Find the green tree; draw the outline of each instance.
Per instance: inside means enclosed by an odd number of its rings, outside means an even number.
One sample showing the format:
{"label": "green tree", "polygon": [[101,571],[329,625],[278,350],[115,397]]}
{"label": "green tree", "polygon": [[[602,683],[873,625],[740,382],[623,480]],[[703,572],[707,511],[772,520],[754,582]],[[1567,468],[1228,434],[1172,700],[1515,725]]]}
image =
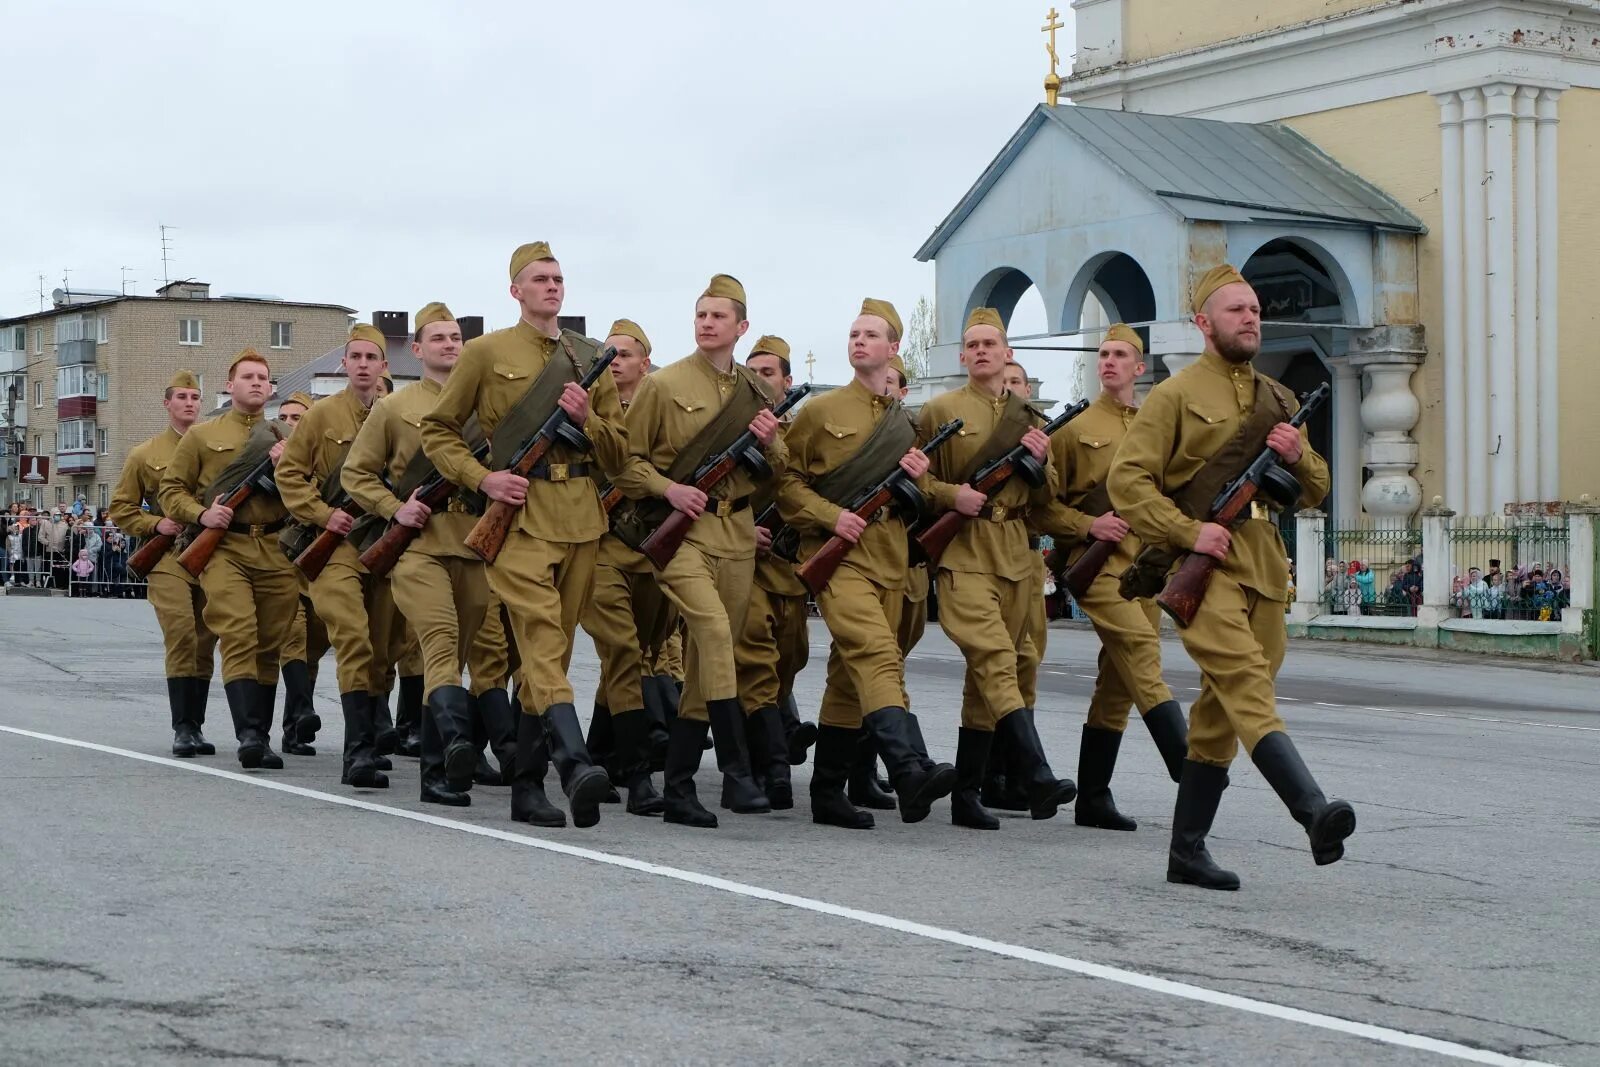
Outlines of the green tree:
{"label": "green tree", "polygon": [[912,311],[907,329],[900,346],[900,355],[907,368],[908,376],[914,379],[925,377],[929,372],[929,352],[936,339],[935,303],[926,296],[921,296]]}

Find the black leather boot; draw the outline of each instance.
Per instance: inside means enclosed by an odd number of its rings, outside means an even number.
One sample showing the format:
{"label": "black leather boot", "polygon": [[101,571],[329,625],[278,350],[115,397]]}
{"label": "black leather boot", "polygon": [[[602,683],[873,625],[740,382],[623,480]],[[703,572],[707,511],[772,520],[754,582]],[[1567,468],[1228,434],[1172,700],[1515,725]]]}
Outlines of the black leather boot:
{"label": "black leather boot", "polygon": [[[399,739],[392,720],[388,693],[374,693],[370,695],[374,748],[377,757],[384,757],[395,752]],[[385,765],[382,769],[391,769]]]}
{"label": "black leather boot", "polygon": [[299,751],[299,746],[309,746],[322,726],[320,716],[314,711],[313,690],[307,663],[298,660],[282,663],[281,672],[285,693],[283,751],[298,755],[315,755],[315,750]]}
{"label": "black leather boot", "polygon": [[1012,773],[1017,762],[1007,736],[995,734],[989,751],[988,764],[980,795],[980,803],[987,808],[1005,811],[1026,811],[1030,808],[1025,790],[1021,788],[1019,778]]}
{"label": "black leather boot", "polygon": [[1030,816],[1037,821],[1054,817],[1060,805],[1072,801],[1077,793],[1076,785],[1069,779],[1057,779],[1049,765],[1033,722],[1031,709],[1022,708],[1009,713],[1000,720],[995,733],[1005,735],[1009,744],[1013,746],[1024,780],[1021,784],[1028,794]]}
{"label": "black leather boot", "polygon": [[1287,733],[1275,730],[1259,740],[1251,753],[1253,761],[1299,824],[1306,829],[1316,865],[1327,865],[1338,861],[1344,854],[1343,841],[1355,831],[1356,815],[1350,803],[1339,799],[1329,800],[1318,786]]}
{"label": "black leather boot", "polygon": [[926,762],[932,766],[925,766],[925,745],[919,749],[920,728],[915,733],[909,713],[901,707],[885,707],[877,710],[864,718],[863,724],[871,733],[889,771],[891,783],[897,795],[902,822],[917,823],[929,816],[933,802],[949,794],[955,786],[957,775],[951,764]]}
{"label": "black leather boot", "polygon": [[794,806],[789,757],[790,751],[779,708],[769,705],[746,718],[746,735],[753,775],[757,777],[772,810],[791,810]]}
{"label": "black leather boot", "polygon": [[609,707],[596,700],[593,708],[589,725],[585,738],[585,743],[591,760],[597,765],[606,769],[609,775],[613,770],[617,744],[614,734],[611,711]]}
{"label": "black leather boot", "polygon": [[280,755],[270,748],[270,734],[276,706],[277,685],[255,682],[255,704],[254,711],[257,727],[263,739],[264,746],[259,767],[272,770],[282,769],[284,764]]}
{"label": "black leather boot", "polygon": [[649,720],[649,759],[652,772],[664,771],[667,749],[670,737],[670,722],[676,715],[675,701],[676,692],[667,676],[655,676],[646,675],[641,678],[642,695]]}
{"label": "black leather boot", "polygon": [[588,753],[573,705],[568,702],[550,705],[544,716],[551,763],[556,767],[563,789],[567,796],[574,826],[581,828],[593,826],[600,820],[600,802],[611,790],[610,780],[603,768],[594,765]]}
{"label": "black leather boot", "polygon": [[1187,751],[1187,728],[1185,716],[1179,703],[1175,700],[1164,702],[1153,707],[1143,714],[1143,718],[1174,782],[1178,782]]}
{"label": "black leather boot", "polygon": [[193,738],[198,755],[214,755],[216,751],[215,746],[204,737],[203,730],[210,688],[210,678],[188,678],[191,687],[189,695],[188,720],[193,728]]}
{"label": "black leather boot", "polygon": [[400,676],[398,683],[398,701],[395,726],[397,737],[396,754],[416,759],[420,753],[420,732],[425,700],[424,679],[422,675]]}
{"label": "black leather boot", "polygon": [[1227,769],[1185,759],[1181,768],[1174,814],[1167,879],[1171,883],[1188,884],[1216,890],[1238,890],[1240,882],[1236,873],[1220,868],[1213,860],[1205,846],[1222,794],[1229,782]]}
{"label": "black leather boot", "polygon": [[478,752],[473,740],[472,698],[466,689],[458,685],[438,686],[428,697],[428,715],[439,740],[444,780],[451,792],[466,793],[471,789]]}
{"label": "black leather boot", "polygon": [[509,784],[514,776],[519,714],[513,710],[508,693],[504,688],[493,688],[474,698],[475,725],[486,739],[489,750],[493,753],[499,769],[500,784]]}
{"label": "black leather boot", "polygon": [[252,678],[225,683],[224,688],[238,743],[237,759],[243,768],[252,769],[259,768],[266,746],[266,738],[260,733],[254,721],[255,682]]}
{"label": "black leather boot", "polygon": [[809,786],[813,823],[852,829],[871,829],[876,825],[872,813],[856,808],[847,796],[846,783],[858,750],[858,731],[852,728],[821,725],[818,730],[813,766],[813,775]]}
{"label": "black leather boot", "polygon": [[806,761],[808,749],[819,741],[819,725],[800,720],[796,701],[792,690],[780,696],[779,709],[787,745],[788,760],[791,766],[803,765]]}
{"label": "black leather boot", "polygon": [[877,747],[870,732],[863,728],[855,731],[856,745],[849,766],[847,796],[851,804],[857,807],[878,810],[894,810],[896,806],[896,797],[882,788],[877,775],[878,759]]}
{"label": "black leather boot", "polygon": [[700,828],[717,828],[718,818],[702,806],[697,797],[694,778],[699,767],[705,741],[710,727],[707,721],[675,716],[671,723],[663,790],[663,817],[665,822]]}
{"label": "black leather boot", "polygon": [[[439,713],[430,706],[419,725],[421,746],[419,756],[420,799],[425,803],[465,807],[471,804],[470,793],[456,788],[449,782],[447,775],[446,743],[439,727]],[[431,695],[436,699],[444,686]]]}
{"label": "black leather boot", "polygon": [[768,813],[773,809],[766,795],[753,780],[747,742],[744,714],[736,697],[707,701],[707,711],[718,769],[722,772],[725,803],[736,814]]}
{"label": "black leather boot", "polygon": [[544,781],[548,765],[548,749],[543,718],[518,711],[517,716],[517,743],[511,787],[511,816],[513,820],[547,828],[557,828],[566,826],[566,815],[550,802],[545,792]]}
{"label": "black leather boot", "polygon": [[182,678],[167,678],[167,684],[171,722],[174,738],[172,746],[172,755],[184,758],[194,758],[197,754],[192,727],[188,719],[190,679]]}
{"label": "black leather boot", "polygon": [[958,730],[958,747],[955,767],[957,776],[955,788],[951,794],[952,825],[983,830],[998,830],[1000,823],[982,804],[981,797],[984,780],[990,761],[990,750],[995,734],[991,731],[983,731],[962,727]]}
{"label": "black leather boot", "polygon": [[388,778],[377,769],[373,745],[372,700],[365,691],[341,693],[341,705],[345,728],[342,783],[362,788],[388,788]]}
{"label": "black leather boot", "polygon": [[1078,775],[1079,792],[1076,801],[1074,818],[1077,825],[1110,830],[1133,831],[1137,829],[1136,821],[1123,815],[1117,810],[1109,785],[1115,766],[1122,736],[1121,732],[1084,725],[1082,734]]}
{"label": "black leather boot", "polygon": [[643,816],[660,816],[665,804],[651,781],[649,741],[651,722],[649,714],[645,709],[634,709],[609,716],[616,748],[615,763],[618,783],[628,791],[626,809],[629,814]]}

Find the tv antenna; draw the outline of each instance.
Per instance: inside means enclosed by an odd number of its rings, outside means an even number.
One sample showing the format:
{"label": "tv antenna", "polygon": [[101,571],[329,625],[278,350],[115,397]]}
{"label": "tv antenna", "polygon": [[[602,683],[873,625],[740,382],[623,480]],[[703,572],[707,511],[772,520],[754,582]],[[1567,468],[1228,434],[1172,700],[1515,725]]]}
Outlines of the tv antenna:
{"label": "tv antenna", "polygon": [[120,268],[122,275],[122,293],[124,296],[128,295],[128,279],[127,272],[132,268],[125,266]]}
{"label": "tv antenna", "polygon": [[163,280],[163,286],[170,284],[170,255],[172,244],[167,231],[177,228],[166,224],[159,225],[161,240]]}

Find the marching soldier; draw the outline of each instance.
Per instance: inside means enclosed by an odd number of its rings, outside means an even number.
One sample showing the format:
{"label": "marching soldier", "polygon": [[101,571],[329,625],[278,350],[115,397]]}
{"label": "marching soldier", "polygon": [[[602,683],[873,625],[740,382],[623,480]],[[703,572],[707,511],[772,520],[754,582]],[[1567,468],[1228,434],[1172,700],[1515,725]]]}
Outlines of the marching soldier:
{"label": "marching soldier", "polygon": [[[992,742],[997,733],[1004,734],[1024,777],[1030,812],[1034,819],[1047,819],[1075,795],[1074,783],[1056,778],[1047,761],[1018,672],[1027,651],[1026,631],[1033,598],[1042,594],[1034,585],[1036,552],[1029,551],[1026,523],[1031,507],[1046,505],[1055,489],[1056,473],[1048,459],[1049,439],[1038,427],[1036,412],[1020,397],[1008,393],[1003,386],[1004,367],[1012,360],[1001,318],[993,308],[978,308],[968,317],[960,359],[969,377],[965,388],[933,398],[922,410],[918,426],[924,441],[951,418],[963,419],[963,430],[933,457],[931,480],[935,511],[956,510],[970,519],[942,553],[935,576],[940,624],[967,660],[966,691],[977,698],[963,709],[956,768],[959,780],[952,798],[952,820],[956,825],[997,830],[999,822],[981,804],[980,791]],[[1022,478],[1013,478],[990,498],[964,483],[984,464],[1021,444],[1045,467],[1045,485],[1030,488]]]}
{"label": "marching soldier", "polygon": [[[321,728],[321,721],[314,708],[313,696],[317,665],[328,648],[326,628],[310,606],[305,578],[296,570],[301,589],[294,621],[280,661],[280,668],[285,691],[283,712],[282,751],[286,754],[310,756],[316,754],[310,743]],[[280,403],[277,420],[291,435],[314,400],[305,392],[294,392]]]}
{"label": "marching soldier", "polygon": [[1112,460],[1137,413],[1133,384],[1145,371],[1143,341],[1133,329],[1119,322],[1109,328],[1096,356],[1101,392],[1093,405],[1052,438],[1051,455],[1061,481],[1057,498],[1037,518],[1037,527],[1054,539],[1062,566],[1071,566],[1094,541],[1118,545],[1083,595],[1076,598],[1101,640],[1097,675],[1081,740],[1075,820],[1078,825],[1132,832],[1138,824],[1118,811],[1109,787],[1131,704],[1139,710],[1174,781],[1178,781],[1187,744],[1184,714],[1161,675],[1158,607],[1150,599],[1128,600],[1121,596],[1118,582],[1141,546],[1127,523],[1111,509],[1106,483]]}
{"label": "marching soldier", "polygon": [[848,385],[815,398],[800,410],[788,433],[792,463],[783,476],[780,504],[784,518],[801,531],[801,555],[808,558],[835,535],[854,545],[816,599],[832,638],[810,790],[814,822],[854,829],[873,828],[873,815],[852,805],[844,787],[859,757],[858,732],[865,727],[888,766],[904,823],[925,819],[934,801],[949,794],[956,781],[955,768],[928,760],[909,712],[897,632],[905,597],[908,545],[905,522],[888,507],[867,522],[844,504],[891,472],[896,464],[914,479],[926,477],[929,460],[917,447],[918,429],[895,396],[886,395],[886,369],[898,350],[902,324],[891,303],[868,298],[849,330],[849,356],[855,375]]}
{"label": "marching soldier", "polygon": [[1156,386],[1127,430],[1108,477],[1110,503],[1146,547],[1122,581],[1125,592],[1150,594],[1182,553],[1201,552],[1219,561],[1195,617],[1179,634],[1202,674],[1202,691],[1190,708],[1187,754],[1180,773],[1167,880],[1223,890],[1238,889],[1238,876],[1217,866],[1204,846],[1240,742],[1306,833],[1317,865],[1342,859],[1343,841],[1355,830],[1355,814],[1348,802],[1327,800],[1301,759],[1275,709],[1274,681],[1285,651],[1289,568],[1278,528],[1264,505],[1233,530],[1204,520],[1213,498],[1265,448],[1273,449],[1302,486],[1301,502],[1315,507],[1330,487],[1327,464],[1310,446],[1305,432],[1287,423],[1297,406],[1289,391],[1250,366],[1260,346],[1260,306],[1254,290],[1231,265],[1209,270],[1195,285],[1193,310],[1206,347],[1199,360]]}
{"label": "marching soldier", "polygon": [[[541,828],[565,828],[566,814],[548,800],[544,785],[549,762],[549,747],[543,732],[543,718],[523,713],[521,701],[512,698],[507,687],[514,685],[521,670],[521,660],[511,636],[512,628],[507,609],[490,585],[483,624],[473,640],[467,657],[473,699],[479,709],[479,723],[512,721],[508,749],[497,739],[494,746],[500,770],[498,783],[474,776],[478,784],[507,784],[513,787],[513,804],[519,820]],[[519,752],[518,740],[526,724],[532,724],[537,731],[533,745]]]}
{"label": "marching soldier", "polygon": [[[185,758],[216,753],[214,745],[205,739],[202,731],[217,639],[203,619],[205,598],[201,583],[176,562],[176,553],[168,551],[147,575],[148,597],[162,631],[166,653],[165,668],[173,733],[172,754]],[[202,394],[192,371],[177,371],[165,391],[164,406],[168,414],[169,427],[130,451],[109,505],[109,519],[130,537],[179,536],[185,530],[181,523],[164,515],[156,491],[181,441],[197,420]]]}
{"label": "marching soldier", "polygon": [[664,781],[664,820],[704,828],[716,827],[718,819],[700,804],[693,785],[707,731],[711,733],[729,807],[738,814],[770,812],[771,804],[752,778],[733,652],[752,586],[757,541],[749,497],[759,486],[754,476],[740,466],[709,495],[686,482],[703,461],[723,451],[748,428],[760,444],[774,472],[781,470],[785,452],[761,377],[734,361],[733,348],[748,329],[746,292],[736,279],[721,274],[714,276],[695,306],[696,351],[644,380],[628,413],[629,467],[615,482],[630,499],[659,498],[694,521],[683,545],[657,576],[658,584],[686,623],[686,686],[670,734]]}
{"label": "marching soldier", "polygon": [[[746,718],[747,740],[753,771],[775,811],[794,807],[790,776],[791,732],[782,711],[786,698],[792,697],[794,678],[809,660],[807,590],[794,573],[793,547],[785,548],[790,538],[780,537],[775,545],[772,529],[756,524],[757,555],[749,605],[734,650],[739,692],[746,708],[752,709]],[[778,336],[759,337],[746,359],[746,366],[759,375],[779,402],[793,385],[788,343]],[[758,518],[777,500],[777,479],[760,488],[751,507]],[[794,730],[802,728],[796,720]]]}
{"label": "marching soldier", "polygon": [[[616,387],[608,374],[594,384],[592,397],[578,382],[600,352],[596,342],[557,325],[564,296],[564,276],[547,243],[540,241],[521,246],[511,255],[509,292],[522,311],[518,324],[469,341],[439,400],[422,425],[423,447],[428,457],[451,482],[518,509],[514,525],[488,574],[490,585],[507,607],[523,675],[517,692],[524,709],[518,727],[512,798],[512,819],[527,822],[531,817],[533,750],[546,738],[577,828],[598,823],[600,801],[612,791],[606,771],[592,764],[577,717],[568,675],[574,633],[589,596],[599,541],[608,523],[591,473],[596,460],[607,474],[621,469],[628,457]],[[506,469],[526,439],[519,426],[534,432],[557,405],[592,443],[593,457],[557,442],[526,479]],[[475,458],[463,435],[473,414],[492,441],[491,470]]]}
{"label": "marching soldier", "polygon": [[[343,484],[362,511],[420,532],[392,568],[393,600],[416,636],[423,662],[423,710],[420,725],[420,800],[448,806],[468,806],[479,750],[474,741],[474,709],[469,691],[460,684],[469,648],[484,619],[488,594],[483,562],[463,543],[482,505],[459,493],[437,514],[417,494],[435,470],[421,450],[421,421],[436,402],[462,351],[461,328],[443,303],[432,302],[416,313],[413,351],[422,366],[423,378],[376,403],[351,445],[343,467]],[[503,738],[513,731],[507,706],[503,722],[489,732]]]}
{"label": "marching soldier", "polygon": [[220,646],[224,687],[239,744],[238,760],[246,768],[281,769],[283,760],[270,748],[269,735],[275,706],[280,654],[294,616],[298,587],[294,569],[278,546],[276,535],[287,522],[287,510],[277,496],[259,489],[235,510],[219,500],[265,460],[280,450],[281,436],[276,424],[264,421],[261,410],[272,389],[269,365],[257,351],[246,347],[233,361],[227,373],[232,407],[220,417],[196,425],[185,433],[159,485],[158,497],[163,514],[177,522],[226,531],[199,580],[205,595],[203,619]]}

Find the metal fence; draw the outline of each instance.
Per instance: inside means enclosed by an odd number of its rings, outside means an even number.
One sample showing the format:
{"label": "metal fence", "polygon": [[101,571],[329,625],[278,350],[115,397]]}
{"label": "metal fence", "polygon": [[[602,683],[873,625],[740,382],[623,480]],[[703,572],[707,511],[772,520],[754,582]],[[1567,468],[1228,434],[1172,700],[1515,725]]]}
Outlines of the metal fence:
{"label": "metal fence", "polygon": [[1356,525],[1325,530],[1321,604],[1323,613],[1349,615],[1414,615],[1422,600],[1421,531],[1415,528],[1365,522]]}
{"label": "metal fence", "polygon": [[5,586],[62,591],[74,597],[144,598],[145,581],[126,567],[128,558],[138,549],[139,538],[130,537],[112,525],[73,524],[64,537],[48,535],[44,524],[21,525],[8,517],[0,534],[0,550],[3,554]]}
{"label": "metal fence", "polygon": [[1565,516],[1529,516],[1454,519],[1450,528],[1451,566],[1450,604],[1462,618],[1529,621],[1556,621],[1570,604],[1569,569],[1569,534]]}

